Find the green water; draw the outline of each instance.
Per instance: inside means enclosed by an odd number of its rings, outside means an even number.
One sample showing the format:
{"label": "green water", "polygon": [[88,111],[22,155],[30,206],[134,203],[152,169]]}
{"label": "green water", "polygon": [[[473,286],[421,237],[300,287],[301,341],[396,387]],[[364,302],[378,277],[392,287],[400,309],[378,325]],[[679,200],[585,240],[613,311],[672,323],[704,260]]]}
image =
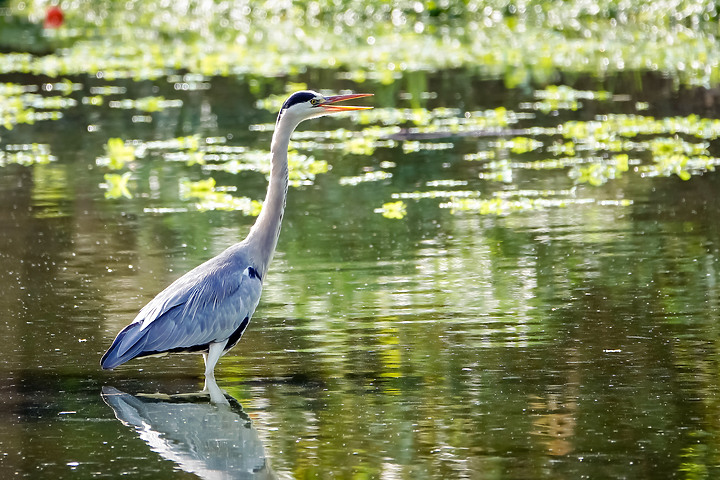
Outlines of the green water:
{"label": "green water", "polygon": [[[582,2],[544,3],[467,2],[465,8],[437,3],[366,4],[358,14],[341,2],[258,6],[253,14],[266,20],[248,24],[241,2],[204,5],[95,2],[67,10],[63,29],[42,30],[43,1],[0,4],[0,270],[0,478],[211,478],[444,479],[713,478],[718,475],[720,435],[720,327],[720,175],[720,109],[713,84],[717,77],[716,6],[695,0],[666,22],[667,2],[621,4],[607,0],[593,13]],[[362,102],[375,110],[303,123],[296,134],[291,155],[292,184],[277,253],[266,280],[262,300],[244,338],[216,367],[217,383],[234,400],[229,407],[213,406],[201,397],[203,365],[199,355],[137,360],[107,373],[99,368],[100,355],[143,305],[177,277],[245,236],[265,195],[268,149],[277,108],[289,91],[306,88],[375,93]]]}
{"label": "green water", "polygon": [[[202,360],[195,355],[136,361],[111,373],[99,370],[99,358],[114,336],[151,297],[179,275],[243,237],[254,218],[237,211],[201,211],[177,195],[179,178],[205,179],[201,166],[152,155],[129,163],[131,197],[105,198],[103,157],[109,136],[148,141],[197,133],[203,138],[226,137],[228,145],[265,148],[271,132],[252,132],[249,126],[272,121],[274,114],[257,109],[240,82],[210,78],[211,89],[179,95],[183,108],[153,113],[151,124],[133,124],[132,114],[102,106],[89,120],[80,108],[57,121],[17,127],[2,134],[2,145],[46,144],[56,158],[48,163],[4,165],[0,179],[0,309],[5,332],[0,370],[0,472],[4,478],[190,478],[211,468],[230,470],[228,478],[243,478],[240,470],[258,468],[255,477],[304,478],[700,478],[716,472],[718,432],[718,227],[720,177],[709,171],[691,178],[626,176],[598,187],[577,184],[575,196],[597,201],[521,211],[500,216],[442,209],[437,198],[406,199],[406,217],[392,220],[374,211],[396,193],[434,190],[426,183],[435,180],[467,181],[457,190],[568,189],[575,185],[566,170],[523,170],[513,186],[478,180],[483,166],[462,157],[495,139],[451,136],[452,149],[405,153],[399,144],[364,157],[316,147],[311,154],[331,166],[310,185],[291,188],[282,235],[258,311],[241,343],[217,366],[218,383],[243,406],[227,412],[191,399],[157,402],[141,423],[121,423],[101,397],[103,386],[131,394],[187,394],[202,389]],[[262,200],[265,186],[264,174],[250,171],[238,174],[212,173],[218,184],[238,187],[233,195]],[[338,181],[390,160],[391,178],[347,186]],[[347,119],[324,119],[303,129],[359,128]],[[508,109],[531,94],[507,91]],[[659,95],[652,103],[669,109],[673,103]],[[623,204],[600,202],[608,198],[632,200]],[[187,460],[198,450],[202,460]],[[99,129],[88,133],[88,120]]]}

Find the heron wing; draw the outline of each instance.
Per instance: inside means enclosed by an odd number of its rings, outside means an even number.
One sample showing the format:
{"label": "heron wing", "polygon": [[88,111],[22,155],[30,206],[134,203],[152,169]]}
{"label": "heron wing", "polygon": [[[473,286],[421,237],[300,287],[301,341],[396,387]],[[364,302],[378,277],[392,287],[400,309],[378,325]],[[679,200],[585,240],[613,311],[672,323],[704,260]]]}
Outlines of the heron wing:
{"label": "heron wing", "polygon": [[183,351],[202,350],[211,343],[227,340],[251,317],[260,299],[262,283],[253,267],[232,257],[220,255],[185,274],[160,293],[141,310],[133,322],[120,332],[101,362],[104,368],[112,368],[135,357],[171,351]]}

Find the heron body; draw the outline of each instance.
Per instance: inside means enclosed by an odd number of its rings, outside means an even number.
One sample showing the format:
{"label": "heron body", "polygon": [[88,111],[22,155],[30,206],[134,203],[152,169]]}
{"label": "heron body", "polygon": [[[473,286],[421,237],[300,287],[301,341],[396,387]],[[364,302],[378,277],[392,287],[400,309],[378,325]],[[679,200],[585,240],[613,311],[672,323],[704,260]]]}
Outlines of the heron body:
{"label": "heron body", "polygon": [[177,279],[140,310],[135,319],[119,333],[101,361],[102,369],[112,369],[134,358],[169,353],[199,352],[204,354],[206,385],[210,381],[214,382],[214,368],[219,358],[237,343],[247,327],[260,299],[264,279],[277,244],[286,200],[289,176],[287,152],[292,132],[304,120],[336,112],[365,109],[370,107],[340,106],[337,102],[366,96],[370,94],[343,95],[326,97],[311,91],[295,92],[286,100],[278,116],[271,146],[271,169],[267,194],[261,212],[246,238]]}

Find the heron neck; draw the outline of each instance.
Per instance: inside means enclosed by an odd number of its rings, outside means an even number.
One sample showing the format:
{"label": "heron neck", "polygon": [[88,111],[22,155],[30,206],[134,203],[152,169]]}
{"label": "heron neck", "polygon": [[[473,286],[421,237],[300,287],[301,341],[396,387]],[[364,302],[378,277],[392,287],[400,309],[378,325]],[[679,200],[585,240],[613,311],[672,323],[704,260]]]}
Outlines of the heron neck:
{"label": "heron neck", "polygon": [[280,232],[286,201],[289,180],[288,157],[288,148],[292,129],[282,128],[281,124],[276,126],[271,145],[271,166],[268,190],[261,211],[248,236],[247,241],[253,252],[261,278],[264,278],[269,264],[275,251]]}

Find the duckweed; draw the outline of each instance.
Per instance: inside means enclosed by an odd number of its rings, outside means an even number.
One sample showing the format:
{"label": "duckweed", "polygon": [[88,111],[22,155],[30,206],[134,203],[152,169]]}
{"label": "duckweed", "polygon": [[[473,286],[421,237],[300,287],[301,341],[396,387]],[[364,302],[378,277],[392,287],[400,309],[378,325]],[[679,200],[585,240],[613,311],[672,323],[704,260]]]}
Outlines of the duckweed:
{"label": "duckweed", "polygon": [[342,185],[349,185],[353,186],[365,182],[372,182],[384,180],[392,178],[392,174],[381,170],[375,171],[370,171],[358,176],[341,177],[338,182]]}
{"label": "duckweed", "polygon": [[[89,73],[110,80],[118,78],[154,79],[184,71],[193,77],[258,75],[268,77],[302,72],[309,66],[337,70],[337,77],[358,83],[370,81],[388,85],[400,81],[407,72],[437,71],[464,68],[481,75],[499,78],[509,87],[552,79],[559,71],[600,77],[627,71],[660,71],[676,80],[678,85],[713,85],[719,80],[720,46],[716,43],[718,6],[706,0],[690,0],[681,7],[669,0],[656,1],[650,9],[646,3],[605,0],[590,7],[581,0],[551,3],[538,0],[509,5],[505,0],[474,0],[457,4],[421,3],[410,0],[388,3],[319,0],[310,4],[296,3],[203,2],[202,7],[186,2],[142,2],[100,3],[81,0],[67,10],[66,27],[46,32],[46,42],[62,47],[50,55],[0,54],[0,73],[31,73],[58,77]],[[21,1],[10,1],[10,12],[37,24],[49,3],[44,0]],[[581,97],[567,99],[566,92],[558,89],[548,101],[575,101]],[[203,85],[203,81],[182,81],[178,85]],[[287,32],[293,32],[293,42],[287,42]],[[411,102],[421,96],[410,95]]]}
{"label": "duckweed", "polygon": [[[204,174],[217,171],[236,174],[243,171],[253,171],[268,175],[270,171],[270,152],[262,150],[251,150],[241,146],[228,145],[226,137],[209,137],[203,138],[198,135],[156,141],[124,140],[117,138],[110,138],[105,146],[105,155],[96,159],[96,165],[111,170],[122,170],[130,164],[150,157],[168,162],[182,162],[188,167],[198,166]],[[181,180],[179,188],[180,201],[194,201],[197,210],[227,210],[240,211],[248,215],[258,215],[261,203],[245,197],[236,197],[231,194],[232,188],[217,186],[213,177],[193,182],[186,179]],[[290,186],[312,185],[316,176],[327,172],[329,168],[328,162],[290,150],[288,157],[290,173]],[[130,172],[123,173],[107,173],[100,187],[105,190],[105,196],[110,199],[129,198],[133,196],[129,187]]]}
{"label": "duckweed", "polygon": [[40,121],[62,119],[60,110],[77,106],[77,101],[62,95],[53,95],[47,96],[36,93],[39,89],[37,85],[22,85],[8,83],[0,85],[0,127],[9,130],[18,124],[33,124]]}
{"label": "duckweed", "polygon": [[529,152],[540,149],[544,146],[543,142],[538,140],[526,137],[516,137],[509,140],[503,139],[499,139],[491,143],[492,146],[498,149],[507,149],[516,154],[520,154]]}
{"label": "duckweed", "polygon": [[[378,149],[400,148],[406,156],[429,150],[454,150],[461,137],[480,133],[492,139],[478,144],[483,148],[476,152],[457,155],[459,160],[482,162],[476,178],[481,182],[502,183],[511,195],[483,198],[478,191],[466,190],[467,182],[451,179],[438,183],[428,182],[427,187],[460,187],[458,191],[444,190],[390,193],[394,201],[429,199],[445,200],[439,204],[453,213],[469,212],[503,215],[535,209],[556,208],[591,202],[592,198],[579,199],[571,195],[522,196],[518,194],[517,182],[523,171],[564,170],[570,183],[599,187],[624,176],[649,177],[674,175],[684,180],[714,170],[720,161],[709,153],[710,143],[720,136],[720,121],[696,116],[661,118],[632,114],[603,115],[589,121],[569,121],[548,127],[514,128],[521,122],[533,121],[535,116],[502,108],[464,112],[457,108],[380,109],[364,111],[347,118],[364,127],[361,131],[340,129],[326,131],[304,130],[295,133],[293,145],[300,150],[289,151],[290,185],[295,186],[312,184],[317,176],[330,170],[328,163],[302,152],[320,150],[340,149],[344,154],[374,156]],[[220,172],[236,174],[247,170],[269,175],[269,152],[228,144],[227,138],[193,135],[165,140],[149,141],[110,139],[106,146],[106,155],[97,159],[97,164],[112,170],[121,170],[129,164],[151,156],[190,167],[197,165],[204,175]],[[194,202],[196,210],[235,210],[250,215],[258,211],[260,203],[244,197],[234,197],[228,189],[216,186],[210,177],[195,184],[181,186],[181,200]],[[558,88],[542,90],[535,98],[580,99],[587,101],[604,101],[615,97],[607,93]],[[392,179],[393,175],[385,170],[371,167],[361,175],[340,177],[339,184],[349,186]],[[128,177],[116,177],[107,177],[104,185],[108,198],[129,197]],[[274,124],[253,124],[250,130],[271,133]],[[265,108],[276,108],[281,96],[257,104]],[[376,210],[393,218],[403,218],[391,207]]]}
{"label": "duckweed", "polygon": [[179,188],[181,200],[195,200],[195,209],[202,211],[214,210],[235,211],[239,211],[247,215],[257,216],[261,208],[261,202],[245,197],[237,197],[227,192],[236,190],[232,187],[218,187],[213,177],[209,177],[205,179],[193,182],[187,179],[181,179]]}
{"label": "duckweed", "polygon": [[107,156],[96,159],[96,164],[100,166],[106,166],[111,169],[117,170],[124,168],[126,163],[134,161],[136,157],[136,148],[131,144],[126,144],[121,138],[110,138],[105,147]]}
{"label": "duckweed", "polygon": [[109,173],[104,175],[105,183],[100,185],[105,191],[105,198],[110,199],[115,199],[124,198],[131,199],[132,195],[129,188],[128,183],[131,177],[131,172],[126,172],[122,174],[115,174]]}
{"label": "duckweed", "polygon": [[564,208],[575,205],[593,204],[597,202],[591,198],[551,197],[526,197],[508,198],[496,197],[491,199],[471,198],[451,198],[449,202],[441,203],[439,208],[445,208],[450,209],[452,213],[463,212],[473,212],[482,215],[487,215],[504,216],[513,213],[532,211],[551,208]]}
{"label": "duckweed", "polygon": [[407,214],[406,208],[406,204],[402,201],[397,201],[395,202],[390,202],[383,204],[383,206],[374,210],[375,213],[380,213],[384,217],[390,219],[400,219],[404,218]]}
{"label": "duckweed", "polygon": [[620,177],[622,173],[628,171],[628,154],[615,155],[612,159],[605,161],[600,160],[587,166],[574,166],[568,173],[570,177],[574,179],[579,183],[588,183],[594,186],[598,186],[603,184],[610,180],[615,179]]}
{"label": "duckweed", "polygon": [[161,111],[167,108],[177,108],[182,107],[183,103],[181,100],[169,100],[162,97],[145,97],[137,99],[127,99],[112,101],[108,104],[110,108],[127,109],[133,109],[149,113]]}
{"label": "duckweed", "polygon": [[[558,170],[560,181],[582,186],[586,193],[618,180],[671,175],[685,180],[715,169],[719,162],[709,147],[720,136],[720,121],[696,116],[660,118],[639,114],[652,108],[652,104],[604,90],[550,85],[562,71],[569,78],[587,75],[600,79],[622,72],[660,72],[674,81],[674,87],[720,83],[717,5],[700,0],[692,0],[681,8],[664,0],[648,5],[604,0],[590,8],[581,0],[557,3],[534,1],[510,6],[499,0],[446,5],[408,1],[380,4],[319,1],[311,5],[287,3],[206,2],[201,9],[182,2],[153,2],[99,3],[82,0],[67,11],[66,27],[46,32],[47,54],[0,53],[0,73],[43,75],[38,85],[0,84],[0,129],[60,119],[71,109],[91,111],[99,106],[130,111],[132,123],[141,128],[162,116],[155,113],[183,107],[183,100],[156,95],[160,89],[138,89],[141,94],[131,99],[119,79],[163,81],[166,96],[209,89],[215,76],[235,76],[258,98],[273,85],[267,78],[300,79],[309,68],[328,71],[354,90],[364,81],[385,94],[386,104],[401,106],[353,112],[345,117],[357,127],[324,131],[301,130],[294,135],[296,150],[289,154],[291,186],[308,185],[331,167],[312,153],[329,150],[382,160],[385,148],[433,161],[427,151],[442,151],[443,168],[470,169],[469,180],[428,180],[423,191],[387,193],[393,199],[378,210],[393,219],[406,216],[404,200],[434,199],[453,212],[477,212],[498,215],[593,201],[559,193],[520,194],[523,180],[544,170]],[[106,197],[124,200],[143,190],[142,175],[130,176],[150,160],[170,162],[205,179],[180,184],[180,200],[201,208],[256,212],[260,202],[232,195],[232,189],[214,184],[214,172],[237,173],[248,170],[269,174],[269,152],[228,144],[228,138],[197,135],[152,141],[110,138],[96,163],[103,175]],[[483,109],[464,107],[462,91],[457,102],[438,97],[426,73],[442,71],[502,80],[507,87],[524,86],[517,105]],[[46,145],[15,150],[8,144],[0,150],[0,167],[12,163],[30,165],[55,161]],[[340,185],[378,182],[377,188],[386,188],[399,180],[378,160],[361,175],[340,177]],[[592,104],[604,106],[610,102],[624,102],[637,113],[600,115],[588,121],[559,121]],[[33,21],[41,19],[48,1],[9,1],[11,14]],[[276,113],[289,92],[309,87],[305,83],[287,83],[286,91],[257,101],[256,106]],[[273,131],[273,123],[260,123],[250,127],[260,135]],[[511,193],[488,198],[480,194],[487,189]],[[287,31],[293,32],[293,42],[287,42]],[[89,125],[88,132],[105,126]],[[332,23],[333,29],[317,28]]]}
{"label": "duckweed", "polygon": [[[599,187],[626,176],[642,177],[676,176],[684,181],[713,170],[720,164],[720,160],[710,154],[710,143],[720,137],[720,120],[704,118],[697,116],[657,118],[635,114],[613,114],[600,116],[591,121],[568,121],[553,127],[524,130],[525,135],[503,138],[503,129],[495,131],[498,138],[478,144],[485,149],[463,155],[461,159],[471,162],[481,161],[480,181],[507,185],[507,196],[497,194],[492,198],[482,198],[479,191],[459,190],[455,191],[400,192],[390,195],[395,199],[450,199],[439,204],[453,213],[472,212],[483,214],[503,215],[536,209],[557,208],[586,203],[595,203],[601,206],[627,206],[633,202],[622,197],[611,202],[565,195],[546,194],[538,196],[520,195],[516,185],[521,171],[565,170],[569,181],[591,187]],[[462,136],[462,130],[455,128],[443,128],[449,125],[462,125],[468,118],[488,118],[488,115],[453,113],[457,121],[453,122],[445,110],[440,116],[429,111],[430,124],[421,128],[411,127],[404,129],[408,138],[402,139],[403,152],[410,155],[420,150],[422,143],[410,138],[423,132],[435,131],[436,138]],[[570,89],[549,89],[558,98],[584,98],[590,101],[613,99],[608,92],[577,91]],[[519,118],[513,111],[504,110],[502,117],[508,126]],[[549,98],[549,91],[544,91],[537,98]],[[528,159],[543,154],[548,157],[540,159]],[[394,138],[402,138],[395,133]]]}
{"label": "duckweed", "polygon": [[454,148],[454,144],[447,142],[428,142],[410,141],[406,141],[402,143],[402,149],[404,153],[409,153],[418,152],[422,150],[446,150]]}
{"label": "duckweed", "polygon": [[0,168],[10,164],[14,164],[28,166],[39,164],[45,164],[56,161],[58,159],[50,153],[50,146],[46,144],[41,144],[34,143],[30,144],[12,144],[4,146],[0,151]]}

